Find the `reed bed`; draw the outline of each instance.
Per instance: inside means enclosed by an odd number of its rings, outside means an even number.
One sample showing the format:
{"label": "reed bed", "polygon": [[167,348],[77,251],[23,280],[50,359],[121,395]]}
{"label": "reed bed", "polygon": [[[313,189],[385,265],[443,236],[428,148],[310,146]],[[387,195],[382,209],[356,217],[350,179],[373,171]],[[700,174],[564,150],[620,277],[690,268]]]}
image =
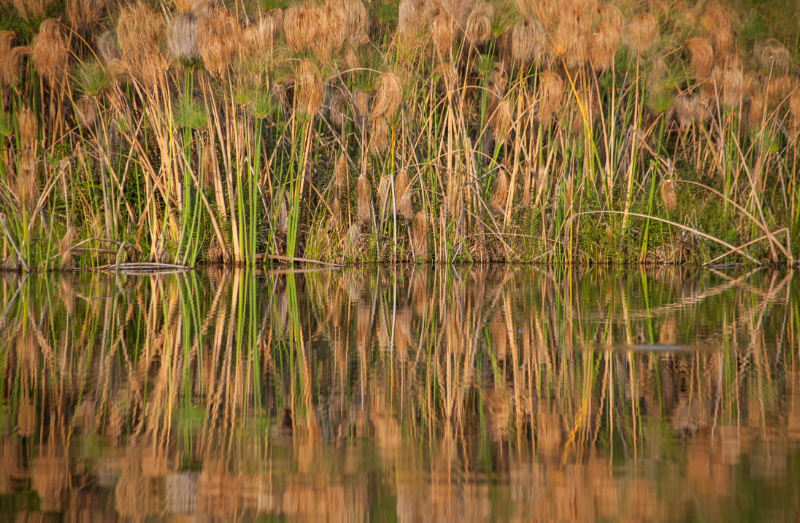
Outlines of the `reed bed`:
{"label": "reed bed", "polygon": [[268,254],[341,263],[420,261],[595,263],[796,263],[800,212],[797,166],[800,107],[797,27],[785,24],[793,14],[712,1],[645,2],[432,0],[308,0],[296,3],[183,1],[24,3],[3,0],[0,40],[0,221],[3,231],[3,267],[27,271],[97,266],[136,260],[192,265],[202,262],[255,266]]}
{"label": "reed bed", "polygon": [[[692,493],[702,491],[709,518],[724,520],[737,469],[772,493],[791,488],[789,461],[800,437],[797,282],[792,273],[691,274],[678,269],[572,272],[494,268],[421,270],[409,269],[286,274],[220,271],[149,278],[100,276],[30,278],[14,275],[0,279],[4,307],[0,323],[2,369],[0,455],[0,494],[19,493],[27,476],[45,511],[92,507],[125,517],[168,514],[227,516],[241,513],[360,520],[381,500],[404,521],[423,513],[438,518],[529,519],[532,505],[547,519],[670,519],[695,513]],[[500,474],[510,482],[489,496],[487,482]],[[678,447],[690,453],[686,463],[674,460]]]}

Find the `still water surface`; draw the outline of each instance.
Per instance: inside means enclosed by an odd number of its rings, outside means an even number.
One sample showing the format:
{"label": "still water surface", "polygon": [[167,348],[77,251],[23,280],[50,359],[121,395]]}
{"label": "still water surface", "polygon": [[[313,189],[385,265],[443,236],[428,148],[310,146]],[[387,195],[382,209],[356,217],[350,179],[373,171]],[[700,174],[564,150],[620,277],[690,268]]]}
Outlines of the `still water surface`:
{"label": "still water surface", "polygon": [[446,521],[797,521],[800,513],[800,280],[792,272],[718,272],[683,268],[570,270],[521,267],[426,268],[412,266],[293,273],[260,271],[226,272],[218,270],[155,277],[100,275],[0,276],[0,365],[0,521],[213,520]]}

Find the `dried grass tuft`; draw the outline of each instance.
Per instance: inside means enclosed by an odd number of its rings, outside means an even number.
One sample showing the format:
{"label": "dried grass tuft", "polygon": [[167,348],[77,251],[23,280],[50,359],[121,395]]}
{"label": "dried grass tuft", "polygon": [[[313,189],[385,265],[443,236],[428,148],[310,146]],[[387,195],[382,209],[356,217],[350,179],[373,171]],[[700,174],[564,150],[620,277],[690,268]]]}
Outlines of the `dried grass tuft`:
{"label": "dried grass tuft", "polygon": [[560,109],[563,102],[565,85],[563,79],[557,73],[550,71],[543,71],[539,77],[538,100],[538,110],[536,114],[537,119],[544,125],[549,124],[554,114]]}
{"label": "dried grass tuft", "polygon": [[37,120],[31,110],[26,107],[21,110],[18,115],[17,118],[18,131],[22,145],[26,148],[32,148],[35,144],[37,137]]}
{"label": "dried grass tuft", "polygon": [[109,0],[67,0],[65,4],[65,13],[67,22],[74,31],[81,35],[85,36],[88,32],[97,28],[103,15],[103,11],[109,3]]}
{"label": "dried grass tuft", "polygon": [[689,52],[689,64],[692,72],[697,80],[704,80],[709,78],[714,62],[714,56],[712,47],[705,39],[699,38],[692,38],[686,42],[685,46]]}
{"label": "dried grass tuft", "polygon": [[389,134],[389,128],[388,121],[382,117],[381,118],[373,119],[370,125],[370,133],[369,148],[373,153],[378,154],[386,150],[388,146]]}
{"label": "dried grass tuft", "polygon": [[546,49],[545,31],[537,20],[529,18],[525,18],[516,23],[512,29],[511,40],[511,56],[514,63],[520,66],[524,66],[528,64],[532,61],[539,62],[543,59]]}
{"label": "dried grass tuft", "polygon": [[747,118],[746,123],[749,128],[759,128],[761,127],[764,114],[764,108],[765,108],[763,96],[758,92],[752,92],[749,97],[750,101],[747,113]]}
{"label": "dried grass tuft", "polygon": [[360,222],[369,222],[372,218],[372,198],[370,185],[368,180],[363,173],[359,177],[357,183],[357,217]]}
{"label": "dried grass tuft", "polygon": [[468,42],[474,46],[479,46],[484,44],[490,37],[492,33],[492,20],[494,16],[494,7],[486,2],[482,1],[476,3],[466,22],[465,36]]}
{"label": "dried grass tuft", "polygon": [[317,6],[309,3],[294,4],[285,10],[283,18],[283,28],[287,43],[293,52],[301,52],[305,50],[318,49],[321,45],[317,40],[324,40],[324,36],[320,34],[323,30],[324,21],[322,12]]}
{"label": "dried grass tuft", "polygon": [[213,74],[218,76],[224,73],[238,55],[239,27],[237,20],[227,9],[219,8],[212,10],[209,14],[198,17],[196,26],[198,51],[207,69]]}
{"label": "dried grass tuft", "polygon": [[641,13],[630,20],[627,25],[623,28],[622,35],[622,41],[631,52],[636,55],[640,55],[652,49],[657,42],[659,31],[659,25],[654,16],[648,13]]}
{"label": "dried grass tuft", "polygon": [[[153,12],[141,2],[122,10],[118,19],[116,29],[117,40],[122,57],[121,61],[125,71],[141,81],[148,89],[155,87],[163,82],[163,74],[168,70],[169,62],[161,53],[161,48],[165,29],[163,20],[161,16]],[[200,31],[198,26],[198,36]]]}
{"label": "dried grass tuft", "polygon": [[674,211],[677,207],[677,198],[674,181],[670,179],[665,179],[661,184],[659,189],[661,200],[665,208],[669,211]]}
{"label": "dried grass tuft", "polygon": [[95,103],[93,99],[84,96],[75,102],[75,114],[78,124],[85,129],[93,129],[96,119],[96,112]]}
{"label": "dried grass tuft", "polygon": [[490,198],[490,206],[498,212],[504,212],[508,198],[509,188],[509,180],[507,172],[505,168],[501,167],[493,185]]}
{"label": "dried grass tuft", "polygon": [[692,94],[684,94],[676,98],[672,108],[668,114],[673,119],[677,121],[679,126],[684,129],[690,127],[696,120],[697,113],[696,111],[696,107],[699,102],[699,96]]}
{"label": "dried grass tuft", "polygon": [[95,45],[98,55],[104,64],[108,64],[113,61],[121,58],[121,55],[117,41],[116,31],[106,31],[97,38]]}
{"label": "dried grass tuft", "polygon": [[597,27],[594,35],[589,46],[589,58],[594,69],[600,71],[604,71],[610,68],[613,64],[614,58],[620,44],[622,25],[622,16],[618,8],[609,4],[604,4],[598,8],[598,15],[600,22]]}
{"label": "dried grass tuft", "polygon": [[[61,268],[66,269],[71,267],[72,255],[71,249],[74,243],[74,240],[76,233],[75,227],[70,227],[61,239],[59,243],[59,247],[58,251]],[[66,300],[64,300],[66,304]]]}
{"label": "dried grass tuft", "polygon": [[364,126],[369,118],[369,113],[370,95],[366,92],[360,89],[354,89],[352,94],[353,98],[353,108],[356,121],[360,126]]}
{"label": "dried grass tuft", "polygon": [[186,12],[174,18],[169,27],[167,33],[167,42],[169,51],[177,58],[189,60],[199,57],[197,37],[197,18],[192,12]]}
{"label": "dried grass tuft", "polygon": [[379,118],[381,117],[392,118],[400,105],[402,98],[402,85],[398,76],[392,72],[386,71],[379,77],[375,96],[373,100],[371,114],[372,118]]}
{"label": "dried grass tuft", "polygon": [[406,169],[401,169],[395,179],[394,184],[396,199],[397,210],[406,220],[411,221],[414,217],[414,213],[412,205],[412,201],[413,191],[410,185],[410,180]]}
{"label": "dried grass tuft", "polygon": [[440,14],[432,20],[430,29],[434,50],[439,60],[446,63],[450,61],[452,48],[455,38],[455,32],[454,23],[451,17],[446,14]]}
{"label": "dried grass tuft", "polygon": [[317,114],[322,105],[324,94],[324,88],[322,82],[319,78],[319,71],[315,65],[309,60],[301,60],[296,72],[295,93],[295,98],[296,108],[304,113],[312,116]]}
{"label": "dried grass tuft", "polygon": [[766,99],[769,107],[775,108],[784,103],[789,95],[793,90],[796,84],[796,80],[792,77],[788,75],[783,75],[781,76],[773,77],[768,80],[766,86]]}
{"label": "dried grass tuft", "polygon": [[10,31],[0,31],[0,87],[11,85],[16,85],[20,79],[20,66],[19,59],[22,54],[31,51],[26,47],[11,47],[15,39],[15,34]]}
{"label": "dried grass tuft", "polygon": [[[414,217],[412,227],[412,242],[415,255],[418,259],[427,259],[428,255],[428,231],[429,227],[427,217],[423,211],[418,211]],[[415,306],[415,311],[419,308]],[[426,299],[424,303],[428,303]]]}
{"label": "dried grass tuft", "polygon": [[338,158],[335,165],[333,183],[334,188],[340,191],[347,186],[349,176],[348,171],[347,157],[343,152]]}
{"label": "dried grass tuft", "polygon": [[41,23],[38,34],[32,39],[32,57],[36,71],[53,85],[60,83],[66,76],[69,60],[69,51],[62,35],[59,21],[55,19],[48,19]]}
{"label": "dried grass tuft", "polygon": [[755,59],[760,66],[767,71],[773,72],[787,72],[792,65],[792,59],[788,50],[777,40],[772,39],[766,42],[756,42],[753,52]]}
{"label": "dried grass tuft", "polygon": [[735,66],[729,66],[722,71],[721,78],[722,99],[723,107],[730,108],[738,107],[742,101],[743,89],[743,83],[744,79],[741,69]]}
{"label": "dried grass tuft", "polygon": [[504,99],[497,104],[489,122],[491,127],[492,133],[497,142],[502,142],[506,140],[513,124],[513,117],[511,105],[509,101]]}
{"label": "dried grass tuft", "polygon": [[19,197],[23,201],[30,213],[35,207],[39,197],[39,193],[37,181],[37,165],[38,163],[36,155],[31,149],[26,149],[22,154],[19,163],[18,191],[20,192]]}
{"label": "dried grass tuft", "polygon": [[706,3],[699,19],[700,26],[711,34],[715,56],[719,59],[724,59],[731,51],[733,47],[733,19],[731,14],[727,8],[720,2],[715,0]]}
{"label": "dried grass tuft", "polygon": [[239,58],[240,62],[258,71],[264,68],[269,62],[272,56],[276,26],[275,18],[271,16],[260,16],[258,19],[241,30],[240,34],[239,51]]}

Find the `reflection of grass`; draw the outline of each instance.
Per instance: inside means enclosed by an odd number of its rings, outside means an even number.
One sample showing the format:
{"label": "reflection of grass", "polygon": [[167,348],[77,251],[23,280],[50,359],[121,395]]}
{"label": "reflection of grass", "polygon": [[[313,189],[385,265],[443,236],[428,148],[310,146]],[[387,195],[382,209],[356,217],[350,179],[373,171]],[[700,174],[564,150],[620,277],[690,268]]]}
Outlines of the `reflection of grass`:
{"label": "reflection of grass", "polygon": [[[27,279],[7,278],[1,290],[6,303],[20,289],[0,333],[9,342],[2,345],[2,423],[10,431],[34,440],[72,440],[82,457],[96,457],[95,438],[174,448],[192,471],[221,449],[289,459],[320,473],[333,466],[338,450],[372,441],[381,460],[409,452],[442,464],[456,456],[494,478],[499,452],[535,453],[555,463],[590,461],[598,452],[623,465],[631,456],[679,461],[683,437],[707,437],[712,428],[756,429],[768,437],[796,400],[797,364],[797,285],[791,273],[752,273],[745,277],[706,273],[691,277],[677,267],[629,273],[620,270],[576,272],[489,267],[420,269],[278,275],[247,272],[122,279],[88,277],[60,280]],[[719,346],[714,350],[670,352],[624,351],[613,347],[638,343],[672,345],[676,343]],[[261,465],[254,463],[241,469],[255,475]]]}

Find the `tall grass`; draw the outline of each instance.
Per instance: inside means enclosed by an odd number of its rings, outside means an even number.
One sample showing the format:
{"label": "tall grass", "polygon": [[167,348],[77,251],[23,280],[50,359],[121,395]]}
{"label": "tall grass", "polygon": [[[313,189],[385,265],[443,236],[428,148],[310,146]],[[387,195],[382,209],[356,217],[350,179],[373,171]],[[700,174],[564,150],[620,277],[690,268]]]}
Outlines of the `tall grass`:
{"label": "tall grass", "polygon": [[17,7],[0,36],[0,201],[5,267],[38,270],[140,259],[193,265],[201,261],[251,265],[271,255],[332,262],[393,261],[702,262],[795,263],[800,212],[796,157],[800,104],[795,33],[770,34],[771,13],[712,1],[668,7],[659,3],[533,2],[449,2],[328,0],[266,9],[254,3],[129,3],[119,7],[67,2],[71,15],[60,20]]}

